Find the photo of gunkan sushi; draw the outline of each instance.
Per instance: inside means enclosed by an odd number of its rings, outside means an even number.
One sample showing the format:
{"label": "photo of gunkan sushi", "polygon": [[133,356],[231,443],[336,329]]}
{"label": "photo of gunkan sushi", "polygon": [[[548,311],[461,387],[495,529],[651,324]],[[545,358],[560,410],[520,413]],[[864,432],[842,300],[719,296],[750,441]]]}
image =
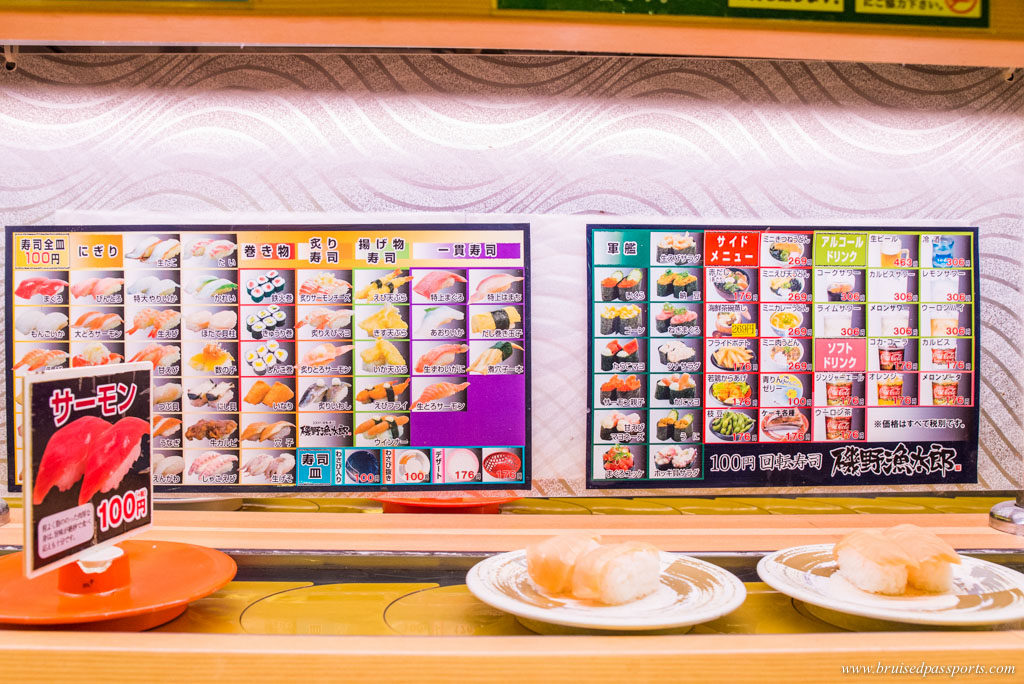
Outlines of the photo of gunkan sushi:
{"label": "photo of gunkan sushi", "polygon": [[594,422],[597,435],[597,441],[606,442],[629,443],[641,443],[645,442],[646,427],[644,414],[634,412],[628,414],[616,411],[595,411]]}
{"label": "photo of gunkan sushi", "polygon": [[656,349],[658,362],[662,366],[669,371],[698,370],[701,364],[693,343],[700,344],[700,340],[691,341],[673,340],[661,342],[652,339],[652,343],[658,343]]}
{"label": "photo of gunkan sushi", "polygon": [[[693,468],[698,465],[698,447],[680,447],[672,445],[655,450],[653,454],[653,465],[656,471],[680,470]],[[695,478],[697,473],[692,474]]]}
{"label": "photo of gunkan sushi", "polygon": [[659,402],[665,402],[672,406],[698,406],[700,402],[698,389],[699,379],[688,373],[677,374],[651,377],[655,381],[654,392],[654,399]]}
{"label": "photo of gunkan sushi", "polygon": [[599,403],[604,406],[640,408],[646,404],[646,396],[644,376],[630,375],[623,377],[617,374],[610,376],[595,376],[600,379],[599,392]]}
{"label": "photo of gunkan sushi", "polygon": [[700,315],[697,309],[699,305],[671,304],[666,302],[654,316],[655,333],[668,334],[674,337],[694,337],[700,335]]}
{"label": "photo of gunkan sushi", "polygon": [[688,232],[680,232],[663,233],[651,232],[651,242],[655,244],[655,263],[664,264],[695,264],[700,262],[700,246],[698,242],[701,234],[692,234]]}
{"label": "photo of gunkan sushi", "polygon": [[629,304],[620,306],[610,305],[595,305],[596,318],[599,322],[597,334],[604,335],[620,335],[639,336],[644,335],[646,330],[646,305]]}
{"label": "photo of gunkan sushi", "polygon": [[600,279],[599,285],[601,301],[608,302],[618,300],[627,302],[642,301],[647,298],[646,290],[647,286],[644,269],[632,269],[627,272],[620,270],[608,272],[608,269],[599,269],[597,275]]}
{"label": "photo of gunkan sushi", "polygon": [[655,283],[655,298],[661,299],[698,300],[702,299],[702,281],[699,270],[695,270],[676,268],[668,269],[654,269],[651,276]]}
{"label": "photo of gunkan sushi", "polygon": [[700,437],[699,424],[695,419],[695,412],[672,409],[664,413],[652,412],[652,420],[657,419],[654,438],[658,442],[690,442],[699,441]]}
{"label": "photo of gunkan sushi", "polygon": [[[636,338],[626,341],[612,340],[600,347],[600,367],[602,371],[625,372],[644,372],[646,367],[638,340]],[[596,344],[600,345],[601,340],[597,340]]]}

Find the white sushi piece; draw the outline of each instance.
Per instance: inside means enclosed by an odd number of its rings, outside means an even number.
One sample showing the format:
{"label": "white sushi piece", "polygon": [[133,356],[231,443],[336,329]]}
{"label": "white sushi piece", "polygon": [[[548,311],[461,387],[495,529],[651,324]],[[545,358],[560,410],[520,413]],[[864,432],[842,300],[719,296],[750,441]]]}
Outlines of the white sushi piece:
{"label": "white sushi piece", "polygon": [[225,293],[235,288],[234,283],[222,278],[218,278],[206,283],[198,292],[198,296],[202,298],[209,298],[217,294]]}
{"label": "white sushi piece", "polygon": [[159,261],[170,259],[177,255],[180,251],[180,242],[176,239],[167,239],[157,243],[149,257],[146,261],[148,263],[155,263]]}
{"label": "white sushi piece", "polygon": [[214,388],[214,382],[207,380],[191,388],[187,391],[187,395],[190,401],[195,401],[200,400],[205,403],[207,393]]}
{"label": "white sushi piece", "polygon": [[183,251],[189,258],[201,258],[205,256],[209,247],[214,241],[209,238],[195,238],[187,243]]}
{"label": "white sushi piece", "polygon": [[209,320],[209,328],[215,330],[223,330],[234,329],[237,324],[237,316],[236,312],[229,310],[223,310],[212,315]]}
{"label": "white sushi piece", "polygon": [[251,351],[245,354],[245,361],[251,365],[255,361],[260,357],[254,352]]}
{"label": "white sushi piece", "polygon": [[833,553],[841,575],[850,583],[863,591],[889,595],[899,595],[904,593],[907,585],[909,568],[917,567],[918,563],[900,545],[877,530],[858,530],[843,538],[834,546]]}
{"label": "white sushi piece", "polygon": [[284,363],[287,359],[287,352],[283,349],[278,349],[274,351],[274,358],[277,363]]}
{"label": "white sushi piece", "polygon": [[217,279],[216,276],[208,275],[200,275],[189,280],[185,287],[186,291],[196,296],[202,288],[207,284]]}
{"label": "white sushi piece", "polygon": [[154,236],[150,236],[137,243],[133,249],[126,254],[126,258],[136,259],[140,259],[147,250],[161,242],[159,238]]}
{"label": "white sushi piece", "polygon": [[427,308],[428,313],[424,317],[416,333],[418,337],[424,337],[429,336],[430,331],[448,322],[456,320],[461,321],[465,319],[465,314],[461,311],[448,306],[440,306]]}
{"label": "white sushi piece", "polygon": [[255,351],[258,356],[261,357],[267,354],[268,350],[268,346],[264,345],[259,345]]}
{"label": "white sushi piece", "polygon": [[274,353],[280,348],[279,342],[275,340],[271,340],[266,346],[267,351]]}
{"label": "white sushi piece", "polygon": [[177,383],[168,383],[154,389],[153,400],[154,404],[164,403],[176,401],[182,397],[182,386]]}
{"label": "white sushi piece", "polygon": [[236,245],[230,241],[221,239],[213,242],[206,246],[206,257],[214,260],[228,257],[235,251]]}
{"label": "white sushi piece", "polygon": [[189,330],[196,331],[204,330],[210,326],[211,319],[211,315],[209,311],[201,310],[189,314],[186,318],[186,326]]}
{"label": "white sushi piece", "polygon": [[184,458],[180,456],[171,456],[159,460],[153,467],[153,476],[164,477],[178,475],[183,472],[185,464]]}
{"label": "white sushi piece", "polygon": [[232,383],[226,382],[222,382],[215,385],[205,393],[207,401],[211,404],[219,404],[227,402],[233,397],[233,387]]}
{"label": "white sushi piece", "polygon": [[178,285],[176,282],[170,279],[163,279],[148,289],[147,294],[155,296],[164,296],[173,294]]}
{"label": "white sushi piece", "polygon": [[150,294],[150,289],[159,283],[160,279],[155,276],[145,276],[133,282],[127,289],[127,294]]}
{"label": "white sushi piece", "polygon": [[64,328],[68,325],[69,319],[64,313],[58,312],[51,312],[45,316],[41,322],[37,325],[36,329],[40,331],[51,332],[56,332]]}
{"label": "white sushi piece", "polygon": [[16,318],[15,326],[17,331],[24,335],[28,335],[36,329],[38,324],[42,322],[46,315],[40,311],[31,309],[21,314]]}

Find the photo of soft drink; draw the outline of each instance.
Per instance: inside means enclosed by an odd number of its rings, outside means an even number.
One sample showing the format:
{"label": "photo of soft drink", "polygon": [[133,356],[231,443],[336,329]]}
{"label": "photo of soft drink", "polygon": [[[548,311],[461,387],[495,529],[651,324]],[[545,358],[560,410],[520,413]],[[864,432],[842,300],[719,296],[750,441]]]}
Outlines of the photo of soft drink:
{"label": "photo of soft drink", "polygon": [[903,378],[900,376],[890,376],[888,377],[880,378],[877,383],[877,396],[879,405],[903,405]]}
{"label": "photo of soft drink", "polygon": [[951,260],[953,257],[954,239],[946,236],[936,236],[932,242],[932,266],[935,268],[947,268],[951,266]]}
{"label": "photo of soft drink", "polygon": [[950,406],[957,405],[959,384],[956,375],[947,375],[932,380],[932,404],[938,406]]}

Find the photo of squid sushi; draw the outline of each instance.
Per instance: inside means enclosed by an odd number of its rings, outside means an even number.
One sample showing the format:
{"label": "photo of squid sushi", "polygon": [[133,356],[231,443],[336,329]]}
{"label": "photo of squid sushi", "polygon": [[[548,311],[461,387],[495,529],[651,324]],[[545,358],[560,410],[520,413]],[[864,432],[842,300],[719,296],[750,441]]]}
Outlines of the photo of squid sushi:
{"label": "photo of squid sushi", "polygon": [[208,273],[194,276],[187,276],[183,280],[183,292],[195,299],[205,302],[214,301],[220,303],[236,303],[238,286],[234,281],[237,272],[223,271],[221,276]]}
{"label": "photo of squid sushi", "polygon": [[178,300],[177,294],[179,286],[174,278],[176,271],[162,271],[154,274],[141,275],[129,280],[125,291],[130,299],[138,303],[150,303],[175,304]]}
{"label": "photo of squid sushi", "polygon": [[177,267],[176,259],[181,251],[181,243],[176,237],[165,235],[149,235],[138,237],[125,252],[125,257],[143,264],[151,264],[171,268]]}
{"label": "photo of squid sushi", "polygon": [[[408,302],[408,295],[404,286],[412,280],[414,276],[408,275],[407,269],[396,269],[389,272],[369,272],[359,271],[356,275],[356,289],[355,300],[365,302]],[[368,282],[362,279],[371,278]]]}
{"label": "photo of squid sushi", "polygon": [[475,335],[488,330],[511,330],[521,328],[522,317],[519,307],[513,306],[509,306],[485,312],[471,314],[471,330]]}
{"label": "photo of squid sushi", "polygon": [[415,327],[414,337],[420,339],[428,339],[444,337],[462,337],[465,331],[463,324],[465,317],[464,307],[457,308],[449,306],[435,306],[431,307],[415,307],[415,314],[419,320]]}
{"label": "photo of squid sushi", "polygon": [[19,307],[15,319],[15,330],[21,335],[31,339],[39,339],[62,340],[66,338],[69,319],[65,312],[59,309],[29,308]]}

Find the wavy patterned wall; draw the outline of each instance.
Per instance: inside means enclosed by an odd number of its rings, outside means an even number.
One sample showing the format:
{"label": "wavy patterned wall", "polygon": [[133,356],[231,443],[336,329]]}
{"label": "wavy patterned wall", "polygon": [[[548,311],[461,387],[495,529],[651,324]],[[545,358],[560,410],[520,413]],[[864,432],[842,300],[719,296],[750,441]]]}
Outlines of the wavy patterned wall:
{"label": "wavy patterned wall", "polygon": [[308,213],[457,212],[549,215],[535,227],[535,474],[541,494],[579,493],[583,487],[583,307],[575,292],[583,269],[582,221],[551,216],[599,213],[649,215],[695,220],[931,219],[976,224],[982,228],[982,489],[1008,489],[1021,480],[1022,425],[1021,287],[1024,243],[1024,84],[1004,82],[997,70],[820,63],[579,56],[355,55],[324,54],[25,55],[14,73],[0,72],[0,220],[8,224],[51,223],[60,212],[161,212],[185,221],[198,216],[237,220],[239,212]]}

